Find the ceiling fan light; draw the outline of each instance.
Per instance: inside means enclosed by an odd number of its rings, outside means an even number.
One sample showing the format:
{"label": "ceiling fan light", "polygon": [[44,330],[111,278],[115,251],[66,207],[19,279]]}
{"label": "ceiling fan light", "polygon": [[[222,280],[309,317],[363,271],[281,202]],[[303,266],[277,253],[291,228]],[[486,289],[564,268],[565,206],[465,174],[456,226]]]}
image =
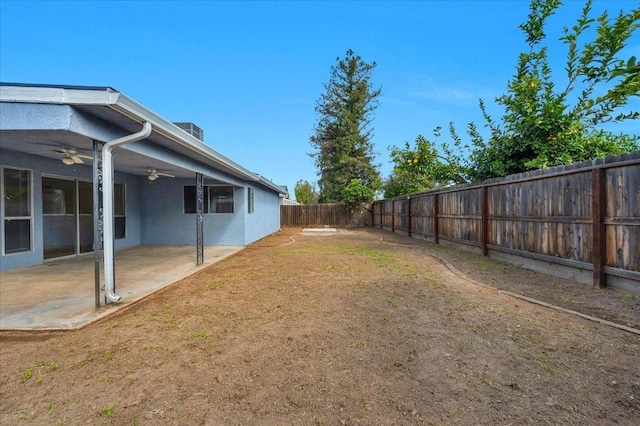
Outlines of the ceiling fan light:
{"label": "ceiling fan light", "polygon": [[148,177],[149,180],[152,181],[156,180],[158,176],[154,174],[149,174]]}
{"label": "ceiling fan light", "polygon": [[75,164],[75,162],[73,158],[66,156],[62,158],[62,162],[66,165],[71,165]]}

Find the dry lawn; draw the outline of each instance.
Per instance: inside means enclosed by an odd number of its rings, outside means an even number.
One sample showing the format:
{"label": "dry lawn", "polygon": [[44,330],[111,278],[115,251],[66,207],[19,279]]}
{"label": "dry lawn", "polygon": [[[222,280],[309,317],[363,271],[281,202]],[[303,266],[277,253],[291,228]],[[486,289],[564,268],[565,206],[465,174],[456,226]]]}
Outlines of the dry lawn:
{"label": "dry lawn", "polygon": [[291,425],[568,424],[640,424],[640,336],[516,299],[465,280],[427,253],[436,253],[476,280],[536,296],[546,295],[560,305],[564,296],[571,308],[581,307],[631,326],[639,325],[640,298],[608,290],[604,292],[482,258],[376,230],[352,230],[325,237],[302,236],[299,229],[286,229],[107,319],[73,333],[2,333],[0,351],[0,424],[239,425]]}

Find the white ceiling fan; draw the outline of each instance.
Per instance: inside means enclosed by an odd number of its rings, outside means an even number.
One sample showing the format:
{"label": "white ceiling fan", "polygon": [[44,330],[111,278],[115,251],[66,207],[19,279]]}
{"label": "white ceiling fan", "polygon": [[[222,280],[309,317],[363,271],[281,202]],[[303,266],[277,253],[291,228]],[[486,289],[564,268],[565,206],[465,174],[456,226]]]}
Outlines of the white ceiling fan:
{"label": "white ceiling fan", "polygon": [[93,160],[93,157],[87,155],[79,154],[77,148],[71,147],[62,147],[58,149],[53,149],[53,152],[63,154],[61,161],[66,165],[82,164],[84,163],[83,159]]}
{"label": "white ceiling fan", "polygon": [[170,174],[159,172],[154,168],[147,168],[147,176],[150,181],[154,181],[160,177],[167,177],[174,178],[175,176]]}

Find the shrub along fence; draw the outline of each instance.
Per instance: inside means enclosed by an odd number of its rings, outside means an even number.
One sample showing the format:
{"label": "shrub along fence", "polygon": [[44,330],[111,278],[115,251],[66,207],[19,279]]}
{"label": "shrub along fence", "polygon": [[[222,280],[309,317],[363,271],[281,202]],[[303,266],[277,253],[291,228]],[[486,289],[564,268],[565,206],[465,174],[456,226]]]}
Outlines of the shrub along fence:
{"label": "shrub along fence", "polygon": [[369,204],[362,204],[351,211],[350,207],[340,204],[315,204],[303,205],[281,205],[280,215],[281,217],[281,226],[351,226],[358,227],[371,226],[371,208]]}
{"label": "shrub along fence", "polygon": [[487,255],[559,276],[567,276],[602,287],[609,284],[640,293],[640,150],[630,154],[603,158],[495,179],[379,201],[373,203],[373,225],[387,230],[440,243],[444,241],[463,244]]}

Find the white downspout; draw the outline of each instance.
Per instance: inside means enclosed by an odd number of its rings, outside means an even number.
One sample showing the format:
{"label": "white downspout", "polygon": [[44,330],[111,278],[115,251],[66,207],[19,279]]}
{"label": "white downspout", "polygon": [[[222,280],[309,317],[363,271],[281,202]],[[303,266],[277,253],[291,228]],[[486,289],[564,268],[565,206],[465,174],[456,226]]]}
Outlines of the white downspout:
{"label": "white downspout", "polygon": [[105,292],[107,303],[118,303],[122,297],[117,295],[113,292],[115,287],[113,262],[114,258],[114,208],[113,197],[114,179],[112,155],[112,150],[117,147],[123,145],[147,138],[151,134],[152,127],[150,123],[144,121],[142,130],[136,133],[125,136],[108,142],[103,146],[102,153],[103,181],[103,229],[104,251],[104,264]]}

